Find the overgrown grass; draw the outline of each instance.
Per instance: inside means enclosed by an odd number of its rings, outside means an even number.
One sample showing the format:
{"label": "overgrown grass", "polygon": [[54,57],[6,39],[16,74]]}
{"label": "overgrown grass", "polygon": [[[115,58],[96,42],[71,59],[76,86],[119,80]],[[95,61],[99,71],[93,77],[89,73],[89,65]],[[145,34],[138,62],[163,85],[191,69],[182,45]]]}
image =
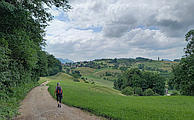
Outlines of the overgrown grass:
{"label": "overgrown grass", "polygon": [[122,96],[117,92],[109,88],[102,86],[95,85],[79,82],[73,82],[71,77],[65,74],[61,73],[56,76],[48,77],[48,79],[53,80],[49,84],[49,91],[53,97],[54,96],[54,92],[57,82],[60,82],[64,92],[63,103],[72,106],[78,107],[91,112],[97,115],[103,116],[107,118],[110,118],[118,120],[194,120],[194,97],[188,96],[154,96],[150,97],[146,96]]}
{"label": "overgrown grass", "polygon": [[34,87],[39,85],[39,83],[37,82],[35,83],[32,82],[28,83],[21,85],[20,86],[11,88],[11,90],[10,90],[8,95],[4,93],[6,92],[4,91],[0,91],[1,96],[2,96],[0,100],[0,120],[4,120],[5,118],[5,120],[10,119],[18,114],[18,108],[20,104],[19,104],[21,100],[23,100],[27,93]]}
{"label": "overgrown grass", "polygon": [[39,85],[47,81],[47,78],[45,77],[40,77],[40,80],[38,81]]}

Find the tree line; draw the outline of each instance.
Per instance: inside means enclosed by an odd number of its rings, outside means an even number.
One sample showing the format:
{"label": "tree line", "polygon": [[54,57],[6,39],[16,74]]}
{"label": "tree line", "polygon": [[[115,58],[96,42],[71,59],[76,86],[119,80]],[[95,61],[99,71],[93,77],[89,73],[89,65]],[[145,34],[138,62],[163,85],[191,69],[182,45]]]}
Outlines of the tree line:
{"label": "tree line", "polygon": [[[137,68],[132,68],[124,71],[120,77],[114,82],[114,88],[122,91],[123,94],[130,95],[135,95],[133,94],[140,95],[152,95],[156,94],[160,95],[164,95],[165,91],[165,83],[166,79],[160,76],[158,73],[154,72],[148,72],[141,70]],[[178,64],[172,66],[172,77],[169,79],[168,84],[168,89],[181,91],[180,92],[180,94],[183,95],[194,96],[194,30],[190,30],[185,36],[185,40],[187,41],[187,45],[185,49],[185,54]],[[140,69],[143,66],[139,66]]]}
{"label": "tree line", "polygon": [[137,68],[132,68],[127,70],[126,70],[119,79],[114,82],[114,88],[115,88],[122,91],[122,93],[128,95],[132,95],[134,94],[142,96],[143,95],[147,95],[147,92],[151,91],[153,93],[149,95],[164,95],[165,83],[165,79],[158,74],[158,73],[142,71]]}
{"label": "tree line", "polygon": [[182,95],[185,95],[194,96],[194,30],[190,30],[185,36],[185,40],[187,41],[187,45],[185,49],[185,56],[183,57],[178,65],[173,66],[173,77],[170,79],[169,84],[170,88],[173,89],[179,90]]}
{"label": "tree line", "polygon": [[57,73],[62,70],[61,64],[59,60],[57,60],[54,56],[49,54],[43,50],[46,44],[44,39],[45,33],[45,28],[48,24],[48,21],[52,20],[52,16],[47,10],[44,6],[47,5],[49,9],[53,6],[66,10],[70,9],[70,7],[67,0],[24,0],[1,0],[0,3],[0,91],[4,91],[4,93],[8,94],[12,87],[19,86],[26,83],[31,82],[37,82],[41,76],[53,75]]}

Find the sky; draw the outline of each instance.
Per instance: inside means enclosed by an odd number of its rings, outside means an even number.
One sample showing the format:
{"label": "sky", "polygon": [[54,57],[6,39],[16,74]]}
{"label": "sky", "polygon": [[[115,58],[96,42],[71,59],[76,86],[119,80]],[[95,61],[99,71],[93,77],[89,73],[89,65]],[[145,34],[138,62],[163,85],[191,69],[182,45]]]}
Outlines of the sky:
{"label": "sky", "polygon": [[67,58],[76,61],[81,61],[105,58],[127,58],[144,57],[153,59],[157,59],[159,57],[162,59],[174,59],[181,58],[184,54],[184,46],[186,48],[185,35],[190,29],[194,28],[194,17],[193,13],[194,9],[194,0],[124,0],[69,0],[72,7],[71,11],[65,12],[59,9],[53,8],[50,11],[54,17],[53,21],[51,21],[46,29],[46,35],[47,45],[45,50],[59,58]]}

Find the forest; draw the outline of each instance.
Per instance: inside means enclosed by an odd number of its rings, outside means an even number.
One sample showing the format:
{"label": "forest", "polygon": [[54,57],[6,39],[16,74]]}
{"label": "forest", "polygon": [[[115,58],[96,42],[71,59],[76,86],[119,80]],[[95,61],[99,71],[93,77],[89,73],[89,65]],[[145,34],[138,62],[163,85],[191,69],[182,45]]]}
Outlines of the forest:
{"label": "forest", "polygon": [[54,5],[65,10],[70,8],[66,0],[56,1],[57,0],[46,1],[32,0],[34,1],[1,0],[0,3],[0,118],[3,116],[7,116],[7,118],[16,114],[16,110],[11,108],[15,108],[20,100],[22,99],[29,90],[38,85],[38,81],[40,77],[45,76],[55,75],[62,70],[61,62],[52,55],[44,51],[46,44],[44,37],[45,35],[45,29],[48,24],[48,21],[52,20],[52,15],[43,7],[43,3],[50,7]]}

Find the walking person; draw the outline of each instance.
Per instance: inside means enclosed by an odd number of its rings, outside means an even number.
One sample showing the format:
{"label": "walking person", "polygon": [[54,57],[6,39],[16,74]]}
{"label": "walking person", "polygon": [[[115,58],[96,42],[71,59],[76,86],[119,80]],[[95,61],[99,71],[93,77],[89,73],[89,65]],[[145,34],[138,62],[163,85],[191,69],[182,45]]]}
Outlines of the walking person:
{"label": "walking person", "polygon": [[57,82],[57,86],[55,92],[57,100],[58,107],[61,107],[61,101],[63,96],[63,92],[61,87],[59,82],[58,84]]}

